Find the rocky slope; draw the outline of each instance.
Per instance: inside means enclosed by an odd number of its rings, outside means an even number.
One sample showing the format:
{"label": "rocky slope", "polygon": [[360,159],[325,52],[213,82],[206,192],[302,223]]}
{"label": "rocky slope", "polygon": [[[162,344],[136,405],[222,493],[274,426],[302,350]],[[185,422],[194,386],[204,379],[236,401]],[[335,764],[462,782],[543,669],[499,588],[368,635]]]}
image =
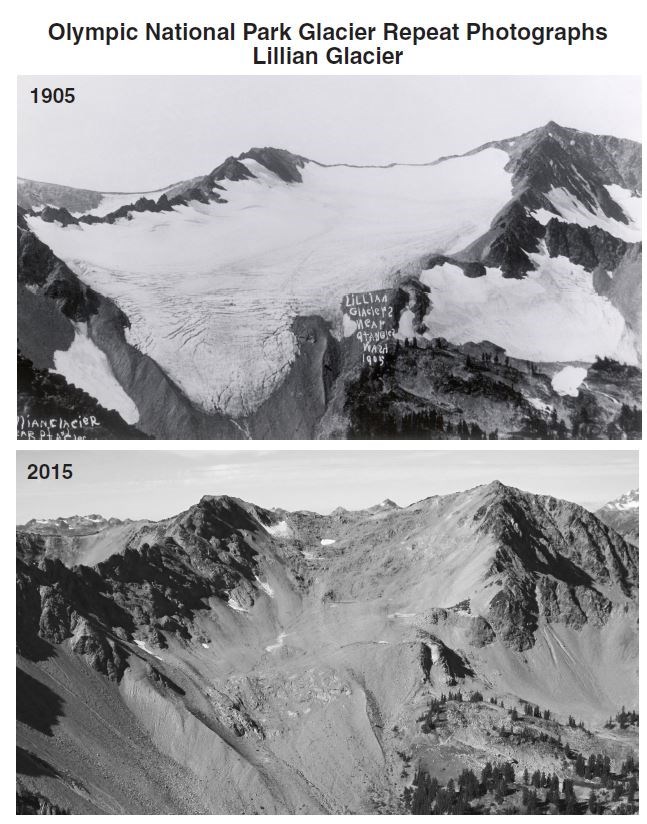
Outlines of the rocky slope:
{"label": "rocky slope", "polygon": [[598,518],[614,529],[628,541],[638,547],[639,542],[639,491],[635,489],[606,504],[595,512]]}
{"label": "rocky slope", "polygon": [[[207,496],[189,510],[161,522],[102,523],[98,533],[78,536],[56,526],[54,536],[20,528],[17,544],[17,630],[19,678],[18,729],[20,793],[72,812],[290,813],[403,811],[403,790],[412,780],[400,754],[447,779],[465,767],[512,754],[520,763],[571,771],[554,747],[504,740],[496,731],[506,717],[498,702],[510,707],[530,701],[550,710],[551,732],[586,753],[600,747],[618,759],[633,748],[631,733],[606,733],[602,724],[622,706],[637,706],[637,550],[594,515],[571,503],[494,484],[401,507],[388,501],[364,511],[335,510],[331,515],[265,509],[234,498]],[[431,702],[449,689],[482,694],[487,705],[448,712],[443,734],[420,729]],[[591,730],[568,731],[571,713]]]}

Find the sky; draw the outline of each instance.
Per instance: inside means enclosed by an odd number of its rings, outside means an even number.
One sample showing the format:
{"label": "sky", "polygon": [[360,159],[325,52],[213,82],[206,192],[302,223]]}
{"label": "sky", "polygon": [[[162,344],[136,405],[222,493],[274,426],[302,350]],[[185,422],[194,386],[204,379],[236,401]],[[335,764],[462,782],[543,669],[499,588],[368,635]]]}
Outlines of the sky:
{"label": "sky", "polygon": [[[452,493],[496,480],[531,492],[564,498],[594,509],[638,486],[638,451],[580,450],[330,450],[141,451],[17,451],[17,523],[24,523],[31,518],[48,518],[95,514],[111,517],[155,520],[174,515],[197,503],[203,495],[229,494],[267,508],[308,509],[327,514],[339,505],[351,510],[372,506],[388,497],[403,506],[433,495]],[[48,462],[73,463],[73,480],[26,480],[27,464]]]}
{"label": "sky", "polygon": [[[226,158],[256,146],[277,146],[325,163],[429,162],[443,155],[467,151],[490,140],[509,138],[553,120],[565,126],[637,140],[641,139],[640,78],[580,76],[336,76],[263,77],[233,76],[49,76],[18,79],[18,175],[23,177],[102,191],[144,192],[207,173]],[[74,104],[34,105],[29,90],[41,86],[75,87]]]}

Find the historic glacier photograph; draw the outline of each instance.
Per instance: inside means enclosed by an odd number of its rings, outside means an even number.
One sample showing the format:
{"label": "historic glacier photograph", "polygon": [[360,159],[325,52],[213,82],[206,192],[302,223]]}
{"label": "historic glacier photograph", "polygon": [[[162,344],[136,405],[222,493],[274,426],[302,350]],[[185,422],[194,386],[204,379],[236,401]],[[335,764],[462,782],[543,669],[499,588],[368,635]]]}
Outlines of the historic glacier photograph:
{"label": "historic glacier photograph", "polygon": [[[638,457],[636,451],[505,451],[487,450],[141,452],[19,451],[17,463],[17,810],[23,814],[632,814],[638,813]],[[73,479],[53,484],[26,477],[51,465],[53,453],[73,471]]]}
{"label": "historic glacier photograph", "polygon": [[31,91],[43,85],[36,76],[19,80],[18,277],[18,440],[115,439],[639,439],[641,431],[641,119],[638,77],[405,77],[109,77],[48,78],[48,85],[70,93],[74,102],[34,106]]}

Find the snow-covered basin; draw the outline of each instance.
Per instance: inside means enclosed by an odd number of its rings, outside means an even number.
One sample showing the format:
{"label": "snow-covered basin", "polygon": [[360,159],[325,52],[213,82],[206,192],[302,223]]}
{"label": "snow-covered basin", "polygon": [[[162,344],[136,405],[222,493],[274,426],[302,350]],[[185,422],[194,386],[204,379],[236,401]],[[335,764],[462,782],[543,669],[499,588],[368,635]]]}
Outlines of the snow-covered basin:
{"label": "snow-covered basin", "polygon": [[596,355],[613,357],[622,362],[638,364],[636,338],[628,331],[622,315],[609,301],[594,291],[591,274],[565,257],[550,258],[544,253],[529,255],[537,268],[522,279],[505,279],[498,268],[488,268],[485,276],[478,278],[466,278],[459,267],[447,263],[422,273],[421,280],[429,286],[432,308],[425,320],[429,328],[428,337],[442,336],[457,343],[488,340],[502,346],[509,356],[536,361],[564,362],[571,361],[594,361]]}
{"label": "snow-covered basin", "polygon": [[258,179],[226,184],[228,204],[190,204],[171,213],[142,213],[116,223],[65,227],[30,217],[30,226],[85,282],[116,301],[130,318],[129,341],[154,358],[194,401],[207,410],[219,408],[236,415],[252,410],[272,391],[293,359],[296,343],[289,327],[295,314],[317,313],[338,321],[341,298],[347,291],[373,289],[389,284],[395,272],[430,251],[456,252],[487,230],[494,215],[511,196],[511,178],[504,169],[508,156],[492,147],[469,157],[448,160],[434,166],[353,169],[345,167],[324,168],[309,163],[303,171],[303,184],[287,184],[254,161],[244,161]]}

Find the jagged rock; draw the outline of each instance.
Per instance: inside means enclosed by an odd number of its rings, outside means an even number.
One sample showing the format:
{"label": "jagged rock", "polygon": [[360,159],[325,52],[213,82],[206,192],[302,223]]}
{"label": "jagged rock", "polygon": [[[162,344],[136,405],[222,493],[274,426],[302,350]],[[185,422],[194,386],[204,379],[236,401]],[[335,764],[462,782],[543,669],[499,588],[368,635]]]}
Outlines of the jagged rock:
{"label": "jagged rock", "polygon": [[18,282],[32,287],[36,287],[46,296],[55,301],[65,316],[75,321],[87,321],[89,317],[98,310],[98,295],[90,288],[81,283],[74,273],[60,260],[52,252],[30,229],[21,227],[19,215],[18,236]]}
{"label": "jagged rock", "polygon": [[467,637],[469,643],[478,648],[486,646],[494,642],[496,638],[496,636],[491,626],[485,618],[481,616],[475,616],[470,622]]}
{"label": "jagged rock", "polygon": [[596,226],[586,228],[575,224],[568,224],[553,217],[546,225],[544,238],[549,255],[555,257],[560,255],[568,258],[575,264],[583,266],[587,271],[592,271],[599,266],[606,270],[614,271],[619,265],[631,245],[624,241],[613,236]]}
{"label": "jagged rock", "polygon": [[465,276],[469,278],[476,278],[486,276],[486,269],[484,264],[479,261],[470,261],[460,260],[455,257],[449,257],[445,255],[433,255],[427,260],[423,266],[424,269],[433,269],[434,267],[448,263],[460,268]]}
{"label": "jagged rock", "polygon": [[492,227],[493,237],[490,241],[482,258],[482,263],[486,266],[499,267],[505,278],[521,278],[535,268],[527,253],[538,251],[538,242],[544,232],[544,227],[535,219],[529,216],[524,206],[515,201],[495,217]]}
{"label": "jagged rock", "polygon": [[93,626],[87,618],[78,616],[72,623],[72,636],[70,640],[70,648],[77,654],[84,658],[91,667],[111,679],[118,682],[121,678],[127,665],[126,655],[122,655],[117,644],[110,638],[105,635],[105,630]]}
{"label": "jagged rock", "polygon": [[231,156],[211,172],[210,177],[213,181],[221,181],[223,180],[238,181],[257,178],[244,164],[242,164],[238,158]]}
{"label": "jagged rock", "polygon": [[63,226],[78,225],[79,221],[75,217],[74,218],[66,208],[58,208],[47,206],[39,213],[39,217],[46,222],[58,222]]}
{"label": "jagged rock", "polygon": [[534,589],[529,581],[515,582],[498,592],[490,602],[487,617],[489,622],[497,636],[504,644],[520,651],[532,647],[535,641],[535,635],[538,625],[538,607],[534,593]]}
{"label": "jagged rock", "polygon": [[306,158],[293,154],[286,150],[269,147],[262,148],[253,148],[237,157],[239,161],[248,158],[255,160],[277,175],[283,181],[289,183],[298,183],[302,182],[302,177],[299,170],[303,168],[308,161]]}

